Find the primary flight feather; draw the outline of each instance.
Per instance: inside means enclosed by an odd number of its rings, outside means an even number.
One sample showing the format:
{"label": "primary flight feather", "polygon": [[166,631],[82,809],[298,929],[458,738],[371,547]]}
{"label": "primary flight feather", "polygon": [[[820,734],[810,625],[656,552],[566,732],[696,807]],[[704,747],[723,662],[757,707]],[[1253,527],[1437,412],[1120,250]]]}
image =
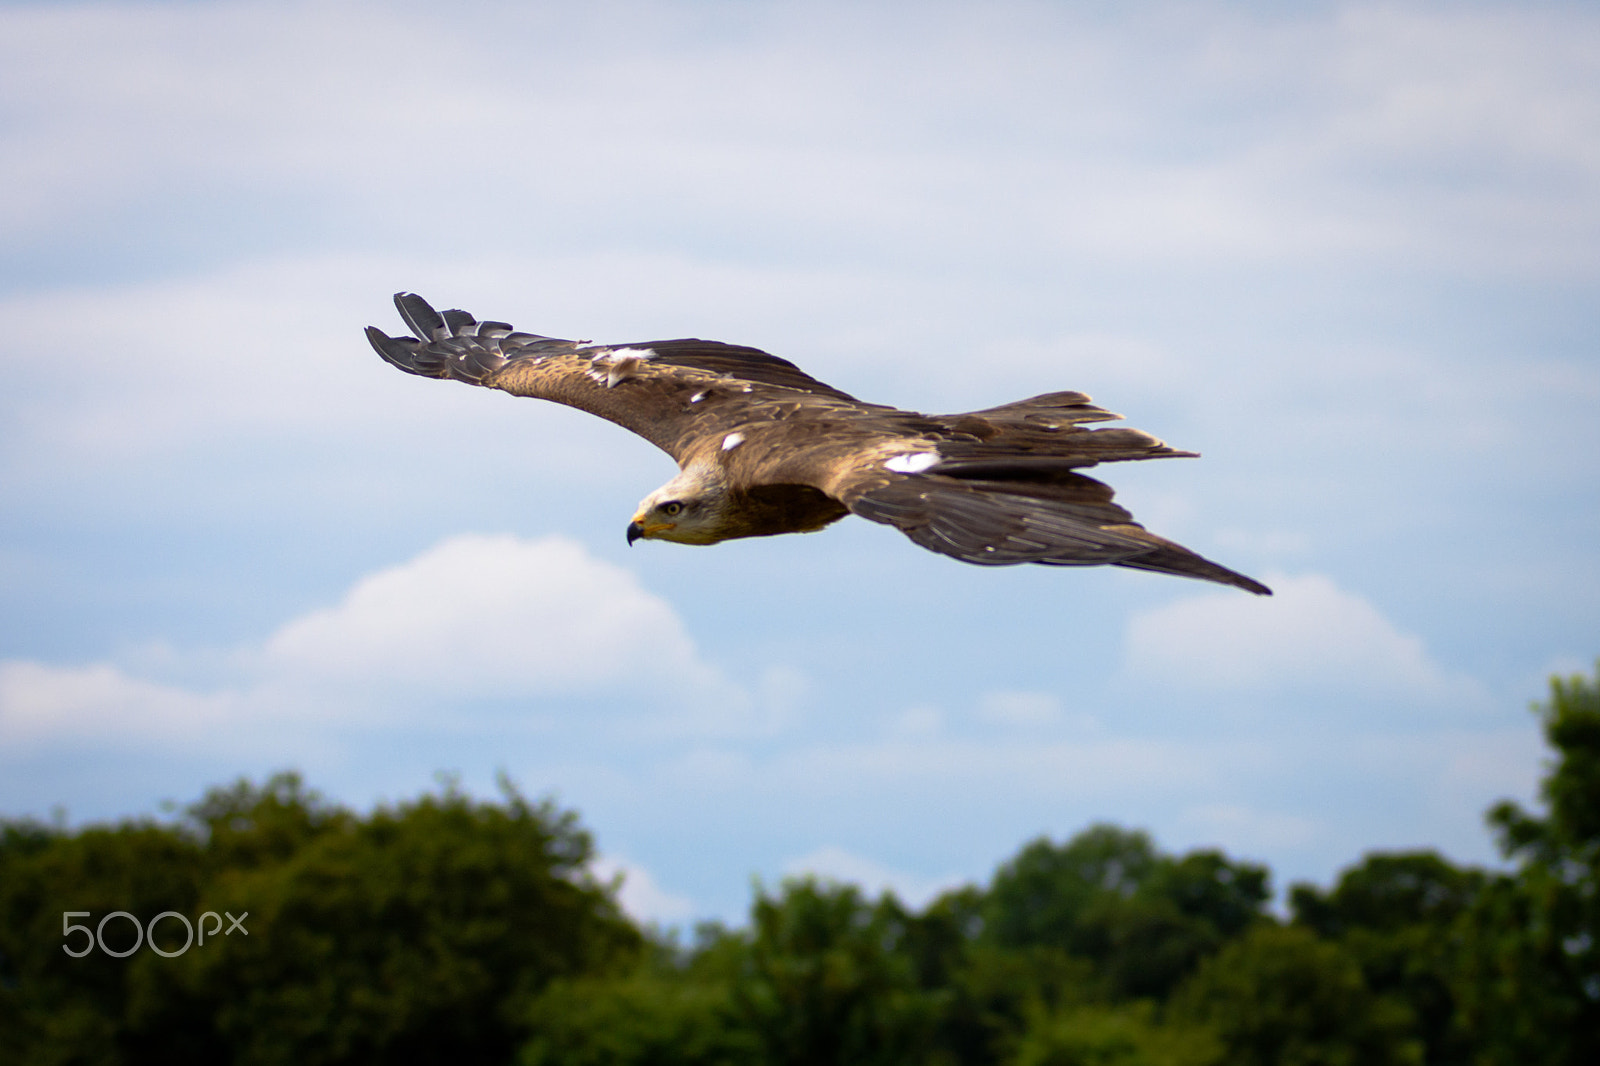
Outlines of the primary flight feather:
{"label": "primary flight feather", "polygon": [[753,348],[691,339],[600,346],[519,332],[504,322],[480,322],[461,310],[438,312],[416,294],[399,293],[394,301],[412,336],[391,337],[373,326],[366,333],[377,353],[407,373],[457,380],[566,404],[619,424],[662,448],[678,462],[681,473],[643,500],[628,527],[629,543],[641,538],[705,545],[736,538],[818,530],[850,513],[895,527],[923,547],[975,564],[1113,565],[1204,579],[1266,595],[1269,588],[1145,530],[1112,500],[1112,489],[1078,471],[1101,462],[1187,456],[1141,430],[1085,427],[1118,418],[1077,392],[1057,392],[965,414],[927,415],[864,402],[812,378],[790,362]]}

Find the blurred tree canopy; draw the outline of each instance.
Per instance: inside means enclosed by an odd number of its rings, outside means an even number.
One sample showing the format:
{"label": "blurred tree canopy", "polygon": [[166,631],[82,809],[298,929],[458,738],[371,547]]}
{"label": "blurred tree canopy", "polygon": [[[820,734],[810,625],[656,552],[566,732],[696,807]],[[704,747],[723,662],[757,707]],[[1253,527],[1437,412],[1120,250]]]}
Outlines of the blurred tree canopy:
{"label": "blurred tree canopy", "polygon": [[[510,1061],[523,1034],[506,1021],[559,978],[633,965],[644,939],[585,869],[593,848],[573,816],[508,791],[501,804],[475,802],[451,790],[362,818],[324,802],[288,773],[257,787],[244,783],[210,792],[177,826],[140,823],[69,833],[28,824],[6,826],[0,844],[0,1062],[288,1063]],[[208,911],[219,915],[217,934],[169,959],[145,947],[119,959],[98,948],[77,959],[63,952],[63,911],[88,912],[94,922],[120,909],[143,923],[168,910],[197,922]],[[132,921],[105,925],[106,948],[123,952],[135,943]],[[157,928],[172,953],[183,947],[181,921],[171,918]],[[240,929],[226,933],[222,915],[244,916]],[[64,942],[81,951],[82,933]]]}
{"label": "blurred tree canopy", "polygon": [[1502,802],[1487,817],[1511,868],[1501,873],[1459,866],[1431,851],[1369,854],[1327,887],[1292,885],[1287,922],[1269,913],[1270,871],[1210,849],[1166,855],[1142,832],[1098,824],[1065,841],[1035,840],[999,866],[990,882],[947,892],[919,911],[848,885],[802,878],[756,891],[747,927],[699,926],[689,943],[631,922],[589,870],[593,843],[572,812],[526,800],[505,782],[498,802],[475,801],[452,788],[362,815],[325,801],[292,774],[212,790],[175,822],[137,821],[72,830],[28,821],[0,822],[0,1062],[20,1064],[473,1062],[547,1066],[745,1066],[816,1063],[951,1066],[1577,1066],[1600,1062],[1600,667],[1595,677],[1556,678],[1537,712],[1555,756],[1542,788],[1543,813]]}
{"label": "blurred tree canopy", "polygon": [[1466,930],[1468,960],[1473,978],[1464,991],[1463,1012],[1484,1048],[1481,1062],[1527,1064],[1600,1062],[1600,663],[1595,677],[1552,678],[1549,702],[1535,705],[1547,740],[1558,756],[1540,790],[1549,812],[1541,818],[1507,801],[1494,806],[1488,816],[1504,855],[1518,863],[1516,874],[1492,879]]}

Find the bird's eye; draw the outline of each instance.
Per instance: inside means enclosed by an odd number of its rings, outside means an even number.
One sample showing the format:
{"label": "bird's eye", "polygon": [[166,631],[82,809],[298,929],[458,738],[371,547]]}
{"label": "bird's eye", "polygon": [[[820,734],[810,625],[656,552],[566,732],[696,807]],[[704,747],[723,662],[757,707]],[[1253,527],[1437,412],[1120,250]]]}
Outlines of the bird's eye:
{"label": "bird's eye", "polygon": [[671,501],[660,505],[659,509],[662,514],[668,517],[673,517],[678,515],[683,509],[683,503],[676,501]]}

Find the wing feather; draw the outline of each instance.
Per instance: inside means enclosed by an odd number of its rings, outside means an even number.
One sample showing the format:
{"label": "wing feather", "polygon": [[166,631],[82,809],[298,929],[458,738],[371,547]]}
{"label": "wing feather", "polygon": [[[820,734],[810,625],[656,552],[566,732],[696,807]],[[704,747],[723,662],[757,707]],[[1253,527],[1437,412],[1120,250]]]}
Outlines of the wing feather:
{"label": "wing feather", "polygon": [[375,327],[367,328],[368,340],[385,360],[405,371],[427,377],[447,378],[565,404],[607,419],[646,438],[682,462],[705,438],[726,432],[728,427],[765,418],[762,410],[775,404],[820,403],[839,409],[873,408],[811,377],[790,362],[753,348],[691,338],[616,345],[594,345],[520,332],[501,322],[478,322],[467,312],[454,309],[439,313],[420,296],[402,292],[395,296],[396,307],[413,336],[391,337]]}
{"label": "wing feather", "polygon": [[901,476],[859,495],[848,504],[853,514],[897,527],[919,546],[978,565],[1011,565],[1030,563],[1059,566],[1113,565],[1213,580],[1259,594],[1269,594],[1267,587],[1143,529],[1124,508],[1112,502],[1112,490],[1100,482],[1074,472],[1046,484],[949,478],[932,473]]}

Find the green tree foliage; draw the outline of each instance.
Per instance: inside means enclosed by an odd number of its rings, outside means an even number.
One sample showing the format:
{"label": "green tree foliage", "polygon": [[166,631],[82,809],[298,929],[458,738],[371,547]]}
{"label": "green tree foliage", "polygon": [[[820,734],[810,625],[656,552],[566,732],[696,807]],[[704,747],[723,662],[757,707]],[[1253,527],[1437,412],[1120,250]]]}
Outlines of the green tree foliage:
{"label": "green tree foliage", "polygon": [[1146,1001],[1112,1005],[1079,1005],[1045,1013],[1035,1012],[1015,1044],[1007,1066],[1219,1066],[1225,1061],[1222,1043],[1208,1026],[1170,1022],[1158,1023],[1154,1006]]}
{"label": "green tree foliage", "polygon": [[[452,790],[362,818],[324,804],[287,774],[258,789],[246,784],[209,794],[180,826],[128,825],[73,834],[11,826],[0,860],[0,909],[9,979],[0,996],[0,1058],[7,1062],[214,1062],[265,1063],[507,1061],[526,1034],[517,1010],[554,980],[632,962],[641,937],[583,871],[592,847],[572,816],[509,792],[503,805],[476,803]],[[61,952],[63,910],[128,911],[146,921],[160,911],[249,913],[244,932],[218,937],[170,959],[145,949],[121,960],[97,951],[77,960]]]}
{"label": "green tree foliage", "polygon": [[1232,862],[1216,851],[1196,851],[1180,858],[1158,854],[1147,834],[1099,824],[1059,846],[1041,838],[997,871],[984,910],[986,936],[995,944],[1007,948],[1052,947],[1091,961],[1112,998],[1164,997],[1201,960],[1258,919],[1270,894],[1267,869],[1258,865]]}
{"label": "green tree foliage", "polygon": [[1403,1004],[1377,996],[1367,987],[1357,961],[1337,944],[1320,939],[1308,929],[1262,924],[1206,961],[1175,996],[1172,1005],[1173,1018],[1211,1027],[1222,1041],[1229,1066],[1406,1066],[1423,1062],[1423,1047],[1411,1035],[1410,1013]]}
{"label": "green tree foliage", "polygon": [[762,1060],[760,1038],[736,1005],[735,994],[748,949],[743,939],[715,926],[706,926],[695,950],[684,955],[671,943],[656,942],[638,967],[624,974],[558,980],[531,1004],[524,1018],[533,1034],[518,1058],[519,1066],[610,1066],[623,1063],[641,1066],[757,1066]]}
{"label": "green tree foliage", "polygon": [[[130,1039],[128,1009],[133,959],[113,958],[98,950],[76,959],[63,952],[63,912],[90,912],[95,927],[112,912],[126,911],[145,921],[168,909],[194,915],[204,880],[203,849],[193,835],[138,821],[114,828],[96,827],[73,833],[29,823],[7,824],[0,831],[0,1061],[9,1063],[46,1062],[117,1063]],[[136,943],[131,923],[119,918],[104,921],[105,946],[121,953]],[[203,1037],[185,1034],[181,1041],[198,1049],[209,1047]],[[83,933],[74,933],[69,946],[82,951]]]}
{"label": "green tree foliage", "polygon": [[921,982],[926,988],[943,990],[944,998],[933,1042],[942,1062],[987,1063],[1007,1060],[1020,1032],[1060,1007],[1093,1001],[1097,984],[1093,964],[1052,945],[1000,946],[984,934],[985,891],[969,886],[939,897],[909,925],[906,949],[917,962]]}
{"label": "green tree foliage", "polygon": [[1541,789],[1548,813],[1542,818],[1506,801],[1488,813],[1504,854],[1518,863],[1515,876],[1495,878],[1486,888],[1466,927],[1465,977],[1461,983],[1464,1022],[1477,1037],[1478,1063],[1571,1066],[1600,1062],[1600,666],[1593,677],[1552,678],[1549,701],[1534,706],[1557,758]]}
{"label": "green tree foliage", "polygon": [[909,916],[891,894],[870,904],[854,886],[800,879],[786,882],[776,897],[759,890],[753,907],[747,961],[734,990],[741,1014],[760,1039],[763,1062],[772,1064],[851,1063],[891,1066],[920,1060],[927,1054],[941,995],[920,985],[914,959],[907,950]]}
{"label": "green tree foliage", "polygon": [[702,929],[699,946],[683,960],[660,948],[649,964],[626,976],[558,984],[536,1003],[532,1013],[538,1032],[523,1051],[523,1065],[609,1063],[690,1064],[788,1064],[841,1063],[890,1066],[941,1060],[935,1051],[938,1017],[948,993],[922,984],[913,943],[915,921],[890,894],[869,902],[856,887],[806,879],[787,880],[776,895],[758,890],[749,930],[731,933],[715,926]]}
{"label": "green tree foliage", "polygon": [[1461,924],[1482,895],[1487,878],[1482,871],[1459,868],[1431,851],[1369,855],[1362,863],[1345,871],[1332,891],[1325,894],[1309,885],[1295,885],[1290,894],[1296,923],[1342,945],[1359,963],[1369,989],[1410,1006],[1414,1032],[1423,1044],[1429,1064],[1468,1063],[1471,1059],[1471,1037],[1459,1021],[1457,984],[1460,970]]}

